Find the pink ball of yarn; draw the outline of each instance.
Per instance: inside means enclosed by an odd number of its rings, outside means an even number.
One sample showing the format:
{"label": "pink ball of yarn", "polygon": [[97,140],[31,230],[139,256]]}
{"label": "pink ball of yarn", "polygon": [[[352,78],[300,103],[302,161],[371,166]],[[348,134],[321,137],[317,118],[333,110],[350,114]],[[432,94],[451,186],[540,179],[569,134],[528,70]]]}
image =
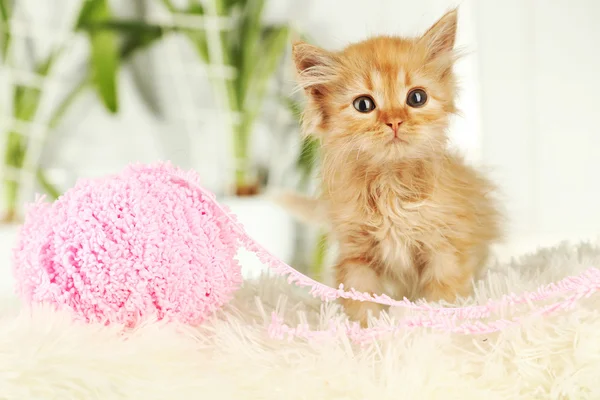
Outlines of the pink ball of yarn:
{"label": "pink ball of yarn", "polygon": [[237,235],[230,227],[211,195],[200,189],[197,175],[162,163],[148,166],[140,165],[130,166],[118,175],[102,179],[81,181],[53,204],[39,201],[29,206],[25,222],[20,232],[14,254],[17,293],[28,303],[48,303],[73,312],[87,321],[123,323],[132,326],[145,317],[165,318],[191,324],[198,324],[229,300],[242,281],[239,265],[235,257],[237,250]]}

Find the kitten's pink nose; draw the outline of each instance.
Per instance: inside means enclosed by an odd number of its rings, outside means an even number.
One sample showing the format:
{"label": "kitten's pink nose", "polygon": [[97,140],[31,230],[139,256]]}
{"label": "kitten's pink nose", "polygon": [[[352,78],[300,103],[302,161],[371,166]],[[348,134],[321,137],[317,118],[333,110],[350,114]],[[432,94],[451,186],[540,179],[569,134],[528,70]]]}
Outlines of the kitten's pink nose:
{"label": "kitten's pink nose", "polygon": [[403,122],[402,120],[398,120],[391,122],[387,122],[386,125],[392,129],[394,133],[394,136],[397,136],[397,132],[399,127]]}

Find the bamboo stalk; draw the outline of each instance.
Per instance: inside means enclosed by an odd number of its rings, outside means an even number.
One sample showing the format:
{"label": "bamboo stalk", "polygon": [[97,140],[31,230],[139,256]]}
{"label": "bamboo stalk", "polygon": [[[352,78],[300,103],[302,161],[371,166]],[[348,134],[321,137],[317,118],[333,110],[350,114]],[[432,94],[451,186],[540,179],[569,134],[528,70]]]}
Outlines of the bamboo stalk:
{"label": "bamboo stalk", "polygon": [[8,135],[4,158],[5,160],[5,166],[9,168],[9,170],[3,178],[3,183],[4,201],[6,206],[4,212],[4,222],[13,222],[13,221],[17,214],[17,208],[19,189],[19,185],[16,176],[13,172],[18,170],[22,162],[22,158],[23,153],[22,149],[23,145],[22,141],[22,137],[18,132],[10,131]]}
{"label": "bamboo stalk", "polygon": [[[250,172],[250,141],[256,118],[260,111],[264,97],[265,89],[285,45],[288,33],[287,27],[274,27],[270,35],[264,36],[265,27],[261,24],[265,0],[247,0],[238,2],[242,7],[238,23],[229,31],[220,30],[216,36],[214,32],[208,31],[203,35],[191,32],[187,34],[194,44],[201,58],[208,64],[228,65],[236,69],[237,73],[233,79],[211,77],[211,84],[216,88],[224,88],[224,106],[231,115],[237,115],[241,117],[230,122],[234,167],[234,182],[237,195],[255,194],[258,190],[258,184]],[[227,17],[231,10],[232,5],[230,1],[214,0],[205,4],[208,16]],[[169,11],[176,11],[170,0],[162,0]]]}

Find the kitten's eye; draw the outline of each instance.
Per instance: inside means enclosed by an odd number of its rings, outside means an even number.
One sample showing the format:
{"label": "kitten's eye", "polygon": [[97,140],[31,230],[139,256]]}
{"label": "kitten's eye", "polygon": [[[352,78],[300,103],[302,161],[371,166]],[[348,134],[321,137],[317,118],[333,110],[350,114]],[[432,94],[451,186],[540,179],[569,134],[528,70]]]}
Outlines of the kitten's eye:
{"label": "kitten's eye", "polygon": [[375,109],[375,104],[372,98],[368,96],[360,96],[354,100],[353,105],[356,110],[362,113],[368,113]]}
{"label": "kitten's eye", "polygon": [[407,103],[410,107],[417,108],[424,106],[426,104],[428,97],[426,92],[422,89],[412,89],[408,94],[407,99]]}

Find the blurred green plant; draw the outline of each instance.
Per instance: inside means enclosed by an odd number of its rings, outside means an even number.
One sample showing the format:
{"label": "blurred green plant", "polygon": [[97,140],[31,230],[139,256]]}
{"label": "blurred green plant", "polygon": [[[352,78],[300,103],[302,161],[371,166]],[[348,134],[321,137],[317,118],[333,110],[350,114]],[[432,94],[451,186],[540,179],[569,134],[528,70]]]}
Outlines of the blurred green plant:
{"label": "blurred green plant", "polygon": [[[304,192],[308,192],[311,181],[314,177],[318,165],[319,151],[319,141],[314,135],[304,135],[301,142],[300,149],[295,165],[300,174],[299,191]],[[319,280],[324,278],[324,273],[326,258],[328,250],[329,237],[326,231],[322,230],[317,233],[316,241],[312,247],[312,253],[311,258],[308,262],[308,274],[315,279]],[[296,120],[298,127],[301,123],[302,105],[300,101],[292,97],[283,97],[281,101],[285,104],[288,111]]]}
{"label": "blurred green plant", "polygon": [[[84,33],[89,38],[90,50],[87,72],[59,101],[48,123],[47,132],[51,131],[58,126],[67,111],[79,95],[87,89],[93,89],[98,95],[107,110],[112,113],[119,112],[117,81],[120,65],[138,50],[147,46],[161,37],[163,32],[158,28],[149,28],[138,24],[131,29],[118,31],[106,26],[105,22],[113,17],[108,0],[84,0],[72,30]],[[3,222],[14,222],[18,217],[17,213],[20,200],[19,196],[20,182],[14,172],[22,170],[29,146],[27,134],[12,126],[4,134],[6,144],[3,161],[5,169],[10,172],[2,178],[4,198],[2,214]],[[16,82],[11,88],[12,100],[10,112],[12,119],[20,123],[29,123],[34,122],[43,93],[42,87],[35,87]],[[24,68],[15,64],[10,50],[11,44],[16,38],[11,36],[11,19],[16,3],[9,0],[0,0],[0,16],[2,24],[0,31],[0,60],[4,67],[14,69]],[[65,50],[64,44],[51,50],[49,55],[41,60],[37,60],[34,54],[30,54],[31,69],[39,77],[43,79],[48,77],[57,61]],[[47,178],[42,168],[38,167],[35,173],[38,183],[50,197],[57,198],[60,193]],[[31,41],[29,37],[20,38],[20,40]],[[32,43],[27,43],[30,49]]]}
{"label": "blurred green plant", "polygon": [[[238,195],[256,194],[260,188],[252,173],[250,143],[255,123],[260,114],[270,80],[281,60],[290,39],[290,26],[263,23],[265,0],[210,0],[210,4],[192,0],[187,7],[179,9],[169,0],[160,0],[169,11],[176,14],[210,17],[215,15],[231,21],[231,26],[218,32],[216,44],[207,30],[158,25],[135,19],[117,18],[111,11],[108,0],[84,0],[73,27],[74,31],[83,33],[88,37],[90,48],[87,72],[58,103],[49,122],[48,131],[54,129],[80,94],[90,89],[94,91],[109,112],[114,113],[119,111],[118,90],[118,73],[120,66],[137,51],[159,40],[168,32],[181,32],[190,40],[202,61],[207,64],[231,66],[235,73],[232,77],[212,76],[211,83],[225,88],[225,105],[232,115],[237,115],[232,127],[233,151],[235,162],[235,190]],[[27,123],[35,120],[43,88],[16,83],[11,87],[12,93],[11,116],[14,120]],[[21,171],[28,149],[28,136],[13,126],[6,133],[5,166],[12,171]],[[1,61],[7,68],[19,69],[13,62],[10,49],[12,40],[10,26],[14,3],[9,0],[0,0],[0,15],[3,27],[0,31],[0,49]],[[6,221],[17,217],[20,182],[14,175],[3,176],[4,214]],[[309,183],[317,144],[308,138],[303,143],[297,165],[301,171],[305,185]],[[53,50],[44,60],[32,60],[32,70],[41,78],[48,77],[65,48],[60,47]],[[46,177],[42,168],[36,171],[37,183],[53,198],[61,194]],[[295,107],[295,115],[299,115],[300,106],[291,99],[286,99],[288,106]],[[222,55],[218,60],[213,53]],[[25,41],[31,38],[18,38]],[[215,45],[219,50],[213,52]]]}
{"label": "blurred green plant", "polygon": [[[231,78],[212,77],[212,81],[215,85],[224,86],[226,106],[232,115],[237,115],[233,122],[233,151],[235,166],[235,193],[240,196],[256,194],[260,190],[259,183],[253,175],[252,170],[250,150],[251,138],[256,121],[261,111],[269,81],[278,66],[288,44],[290,36],[290,29],[288,25],[282,24],[278,25],[264,23],[263,18],[265,0],[211,0],[203,5],[196,1],[192,2],[186,9],[179,9],[169,0],[161,0],[166,8],[173,13],[181,13],[199,16],[214,16],[232,19],[232,25],[227,29],[221,30],[216,43],[210,43],[213,39],[206,30],[185,31],[186,35],[192,43],[201,59],[208,64],[222,64],[235,68],[235,75]],[[222,59],[215,59],[215,54],[219,54]],[[219,48],[214,54],[210,48]]]}
{"label": "blurred green plant", "polygon": [[[160,0],[167,10],[174,15],[188,15],[205,18],[207,22],[212,17],[218,17],[222,21],[231,21],[228,26],[219,30],[215,36],[204,26],[196,28],[173,26],[166,27],[143,21],[108,18],[91,21],[83,24],[88,30],[107,31],[114,31],[133,37],[140,37],[140,41],[153,40],[169,32],[178,32],[183,34],[190,42],[201,60],[207,65],[231,67],[234,72],[233,76],[223,76],[210,73],[210,80],[216,89],[224,89],[225,107],[233,117],[232,126],[233,157],[235,164],[235,193],[240,196],[257,194],[260,190],[260,183],[253,171],[250,146],[252,134],[266,97],[269,82],[279,65],[289,43],[291,30],[287,24],[268,24],[263,21],[265,0],[210,0],[201,3],[197,0],[190,0],[187,6],[178,7],[170,0]],[[108,108],[113,106],[112,91],[107,88],[103,98]],[[103,47],[102,37],[97,39],[99,49]],[[113,64],[109,58],[106,63],[106,70]],[[102,9],[92,14],[102,15]]]}

